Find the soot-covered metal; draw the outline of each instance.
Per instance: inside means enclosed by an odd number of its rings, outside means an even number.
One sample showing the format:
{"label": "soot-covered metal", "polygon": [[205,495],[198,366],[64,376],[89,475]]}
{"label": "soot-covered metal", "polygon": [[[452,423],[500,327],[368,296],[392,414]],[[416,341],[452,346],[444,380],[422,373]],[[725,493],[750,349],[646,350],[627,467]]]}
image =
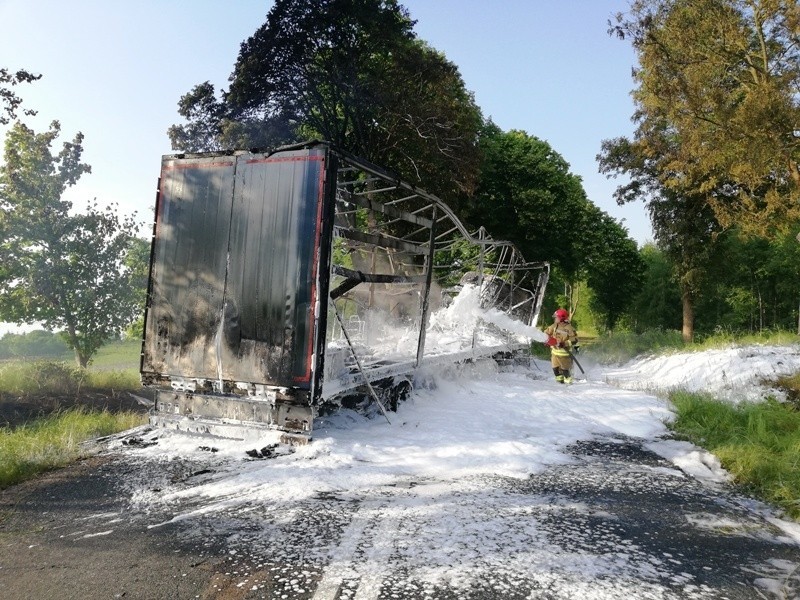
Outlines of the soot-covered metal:
{"label": "soot-covered metal", "polygon": [[143,382],[159,390],[151,423],[192,431],[208,432],[257,431],[259,427],[275,428],[309,439],[314,418],[323,407],[346,405],[368,388],[376,401],[375,388],[392,402],[408,394],[417,368],[449,360],[465,360],[523,348],[525,344],[494,336],[491,343],[475,344],[480,337],[469,332],[462,346],[437,347],[425,339],[431,312],[446,307],[463,275],[477,272],[470,281],[482,290],[482,305],[498,308],[532,326],[536,322],[549,272],[548,263],[527,263],[510,242],[492,240],[484,230],[472,236],[443,201],[378,167],[321,141],[266,151],[163,156],[156,210],[141,366]]}
{"label": "soot-covered metal", "polygon": [[246,154],[231,157],[165,158],[163,162],[152,268],[152,287],[143,355],[143,371],[210,381],[239,381],[285,387],[310,387],[317,266],[322,217],[324,150],[301,150],[272,157]]}

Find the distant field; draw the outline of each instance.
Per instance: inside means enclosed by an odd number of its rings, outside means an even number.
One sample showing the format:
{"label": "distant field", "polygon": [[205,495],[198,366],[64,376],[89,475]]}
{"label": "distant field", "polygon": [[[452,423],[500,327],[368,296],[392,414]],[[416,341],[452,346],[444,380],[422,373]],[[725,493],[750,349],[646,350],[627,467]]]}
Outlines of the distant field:
{"label": "distant field", "polygon": [[[112,341],[100,348],[88,368],[89,371],[123,370],[134,369],[138,371],[141,348],[141,340]],[[58,356],[27,356],[24,360],[43,360],[63,362],[69,365],[75,365],[75,359],[74,354],[70,349]]]}
{"label": "distant field", "polygon": [[85,371],[77,369],[73,354],[68,351],[60,355],[19,357],[0,361],[0,402],[7,401],[3,394],[9,394],[13,397],[27,397],[45,395],[68,397],[79,395],[83,391],[89,390],[106,391],[113,395],[124,390],[136,390],[141,388],[139,369],[139,361],[141,342],[131,340],[112,342],[100,348],[93,361]]}
{"label": "distant field", "polygon": [[[141,348],[141,339],[130,339],[128,340],[118,340],[109,342],[100,348],[89,366],[89,371],[124,370],[133,369],[138,371]],[[73,351],[68,349],[61,341],[56,339],[55,349],[52,344],[29,344],[9,353],[7,348],[0,349],[0,364],[11,362],[30,362],[39,361],[62,362],[68,365],[76,365]]]}
{"label": "distant field", "polygon": [[[101,347],[95,356],[89,368],[91,370],[116,370],[139,369],[139,363],[141,348],[141,340],[126,340],[124,341],[115,341]],[[70,353],[63,359],[66,361],[74,361],[74,356]]]}

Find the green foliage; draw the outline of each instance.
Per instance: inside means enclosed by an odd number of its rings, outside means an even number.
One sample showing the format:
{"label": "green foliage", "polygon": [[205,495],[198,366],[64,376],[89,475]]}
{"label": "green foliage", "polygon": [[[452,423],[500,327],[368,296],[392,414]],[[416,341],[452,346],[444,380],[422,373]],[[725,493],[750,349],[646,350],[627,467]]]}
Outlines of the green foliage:
{"label": "green foliage", "polygon": [[785,404],[772,400],[761,403],[750,403],[735,405],[719,402],[705,395],[682,392],[675,392],[669,396],[678,416],[670,426],[679,436],[707,449],[719,458],[723,467],[732,474],[736,482],[745,486],[764,500],[782,507],[793,518],[800,518],[800,471],[797,467],[800,456],[800,413]]}
{"label": "green foliage", "polygon": [[712,321],[738,321],[737,326],[763,327],[762,314],[754,319],[755,306],[762,307],[760,293],[751,282],[717,290],[709,305],[710,270],[716,264],[730,265],[725,231],[734,228],[745,234],[771,238],[791,231],[800,217],[800,149],[793,133],[800,129],[800,103],[796,91],[800,78],[800,47],[797,43],[798,12],[795,4],[765,0],[634,0],[628,14],[619,14],[611,32],[631,41],[639,61],[634,92],[636,129],[633,139],[605,140],[599,160],[601,172],[630,177],[616,192],[618,202],[645,200],[659,247],[668,257],[681,294],[683,338],[691,342],[698,314],[698,328],[707,330]]}
{"label": "green foliage", "polygon": [[663,180],[664,172],[671,173],[670,151],[676,140],[669,131],[657,126],[645,135],[644,130],[650,124],[644,123],[637,132],[639,138],[633,143],[624,138],[603,141],[603,153],[598,157],[601,171],[611,176],[626,175],[631,181],[619,187],[615,193],[618,203],[639,200],[645,201],[658,246],[668,260],[679,291],[682,305],[682,323],[684,340],[690,342],[694,334],[694,312],[696,299],[706,279],[709,266],[719,254],[717,239],[720,227],[705,197],[692,189],[689,183],[684,190],[667,186]]}
{"label": "green foliage", "polygon": [[798,336],[794,333],[777,329],[775,330],[764,330],[748,334],[743,334],[733,331],[720,328],[713,332],[696,340],[686,347],[693,350],[705,350],[715,348],[720,348],[753,344],[776,345],[785,345],[796,344],[798,341]]}
{"label": "green foliage", "polygon": [[[23,83],[30,83],[41,78],[41,75],[34,75],[22,69],[12,73],[6,68],[0,68],[0,125],[6,125],[12,120],[17,118],[17,113],[22,102],[21,98],[10,88]],[[35,115],[36,111],[29,109],[25,109],[22,114],[29,115]]]}
{"label": "green foliage", "polygon": [[114,341],[100,349],[93,364],[87,369],[76,368],[61,361],[45,360],[10,360],[0,363],[0,392],[21,396],[44,394],[67,396],[77,396],[83,391],[91,390],[106,391],[134,391],[142,388],[138,368],[139,354],[141,347],[141,341]]}
{"label": "green foliage", "polygon": [[129,280],[135,300],[139,307],[141,313],[143,316],[146,299],[150,262],[151,242],[137,237],[131,237],[126,240],[127,246],[124,252],[122,262],[124,266],[129,272]]}
{"label": "green foliage", "polygon": [[[735,229],[716,235],[712,249],[706,255],[706,262],[692,271],[691,301],[693,310],[693,337],[699,340],[721,331],[741,335],[773,330],[797,330],[800,301],[800,245],[793,235],[777,235],[771,239],[743,238]],[[673,255],[662,250],[660,245],[647,244],[641,249],[640,255],[645,265],[643,282],[635,294],[630,310],[621,321],[623,327],[639,333],[651,328],[674,329],[682,325],[682,295],[684,291]]]}
{"label": "green foliage", "polygon": [[94,203],[82,214],[71,214],[71,203],[60,199],[66,188],[74,184],[91,167],[81,162],[83,136],[79,134],[55,156],[49,149],[61,131],[58,122],[53,122],[48,132],[40,135],[18,122],[7,133],[4,156],[5,162],[0,169],[0,254],[0,320],[16,323],[42,323],[47,330],[61,330],[68,345],[74,350],[78,366],[86,366],[101,345],[131,322],[140,309],[142,277],[135,260],[136,243],[131,242],[135,225],[132,217],[122,218],[111,208],[101,209]]}
{"label": "green foliage", "polygon": [[128,339],[132,339],[141,340],[144,334],[144,316],[141,316],[129,324],[126,328],[124,332],[124,336]]}
{"label": "green foliage", "polygon": [[38,360],[40,361],[11,361],[0,363],[0,392],[23,396],[34,394],[53,393],[65,395],[76,395],[85,382],[86,372],[61,362]]}
{"label": "green foliage", "polygon": [[194,151],[227,148],[270,147],[310,136],[325,139],[346,150],[387,167],[453,201],[465,190],[474,188],[478,157],[476,145],[481,116],[456,67],[441,54],[417,39],[407,11],[395,0],[276,0],[265,21],[242,45],[227,89],[218,100],[214,87],[205,81],[182,98],[178,110],[188,123],[171,127],[169,133],[174,149]]}
{"label": "green foliage", "polygon": [[709,333],[720,327],[739,332],[755,332],[766,329],[798,329],[798,305],[800,301],[800,244],[791,235],[778,235],[771,239],[743,238],[734,230],[727,233],[719,239],[719,259],[710,264],[706,284],[698,296],[697,309],[697,330],[702,333]]}
{"label": "green foliage", "polygon": [[144,330],[144,317],[147,295],[151,247],[148,241],[135,237],[128,239],[128,246],[123,263],[129,271],[129,281],[134,299],[133,301],[139,316],[135,318],[125,329],[125,336],[131,339],[142,340]]}
{"label": "green foliage", "polygon": [[[547,143],[521,131],[503,132],[490,122],[485,128],[480,143],[484,155],[479,187],[468,217],[471,222],[484,224],[496,239],[506,239],[514,242],[528,260],[546,260],[553,265],[553,282],[560,281],[570,288],[584,279],[592,289],[592,310],[602,318],[604,326],[610,328],[620,319],[634,296],[643,269],[636,245],[623,228],[610,217],[588,201],[579,178],[569,172],[569,165]],[[562,290],[557,283],[554,288]],[[560,304],[566,307],[573,303]]]}
{"label": "green foliage", "polygon": [[[0,341],[0,352],[10,348],[9,355],[0,354],[0,359],[24,357],[30,359],[48,359],[56,357],[64,361],[72,359],[71,352],[66,346],[59,335],[43,331],[33,331],[22,334],[6,334]],[[98,350],[88,370],[93,371],[120,369],[124,370],[138,368],[141,346],[141,338],[112,339]]]}
{"label": "green foliage", "polygon": [[719,329],[707,335],[696,338],[694,342],[686,344],[683,340],[679,330],[671,330],[648,329],[640,333],[623,330],[603,333],[584,346],[584,350],[600,363],[607,364],[620,364],[640,355],[663,353],[674,351],[697,351],[753,344],[772,345],[789,345],[798,343],[798,337],[795,333],[778,330],[766,330],[746,335],[730,330]]}
{"label": "green foliage", "polygon": [[65,466],[85,454],[80,444],[91,439],[127,430],[144,423],[146,416],[139,413],[127,412],[113,414],[109,412],[91,412],[80,409],[72,409],[14,429],[0,428],[0,489],[13,485],[42,472]]}
{"label": "green foliage", "polygon": [[609,216],[592,205],[585,225],[579,228],[583,256],[585,261],[583,269],[586,281],[592,292],[590,299],[590,307],[595,315],[602,315],[602,328],[610,330],[617,324],[631,305],[634,298],[640,287],[645,267],[640,257],[636,243],[630,238],[625,230]]}
{"label": "green foliage", "polygon": [[91,389],[100,390],[109,390],[113,392],[128,391],[133,391],[141,389],[141,379],[138,369],[129,368],[124,370],[113,369],[95,370],[88,371],[86,375],[86,387]]}
{"label": "green foliage", "polygon": [[645,266],[642,283],[634,297],[631,307],[631,311],[625,320],[625,324],[636,333],[642,333],[650,329],[661,330],[675,330],[680,328],[682,316],[681,311],[681,297],[679,288],[674,279],[672,266],[667,256],[652,243],[644,246],[640,251],[640,255]]}
{"label": "green foliage", "polygon": [[[443,287],[450,287],[459,283],[464,274],[471,272],[477,273],[480,269],[480,258],[481,250],[479,246],[471,243],[465,239],[458,239],[456,243],[445,249],[434,251],[434,262],[436,282]],[[495,249],[484,253],[483,259],[484,265],[483,272],[491,275],[492,269],[486,265],[496,262],[498,253]]]}
{"label": "green foliage", "polygon": [[652,163],[662,189],[679,197],[696,196],[713,210],[714,218],[726,228],[735,225],[746,232],[769,236],[785,230],[787,225],[800,218],[800,151],[795,134],[800,128],[800,99],[796,93],[800,82],[800,46],[797,42],[798,14],[796,3],[771,0],[635,0],[628,15],[619,14],[613,33],[630,40],[638,56],[639,66],[635,75],[639,87],[634,92],[638,126],[633,146],[640,161]]}
{"label": "green foliage", "polygon": [[576,240],[581,233],[576,231],[575,221],[587,210],[588,203],[579,179],[569,172],[569,164],[545,142],[522,131],[504,132],[490,122],[482,134],[480,143],[484,158],[481,168],[479,187],[467,218],[469,222],[484,225],[494,238],[513,241],[528,260],[547,260],[572,278],[580,271],[582,257]]}
{"label": "green foliage", "polygon": [[30,357],[61,357],[68,351],[68,347],[58,335],[42,330],[36,330],[23,334],[6,333],[0,340],[0,360],[9,358]]}

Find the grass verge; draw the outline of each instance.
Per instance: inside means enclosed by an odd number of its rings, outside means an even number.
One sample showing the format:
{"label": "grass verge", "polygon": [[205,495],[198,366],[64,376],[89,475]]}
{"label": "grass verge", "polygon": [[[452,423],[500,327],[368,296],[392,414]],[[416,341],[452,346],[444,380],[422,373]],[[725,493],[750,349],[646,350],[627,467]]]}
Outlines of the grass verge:
{"label": "grass verge", "polygon": [[78,407],[40,419],[14,429],[0,427],[0,489],[13,485],[44,471],[62,467],[82,457],[84,453],[81,447],[81,443],[91,439],[123,431],[143,424],[148,417],[140,413],[129,412],[113,413],[106,411],[91,411]]}
{"label": "grass verge", "polygon": [[708,450],[718,457],[723,467],[733,476],[735,481],[757,497],[783,509],[794,519],[800,519],[800,413],[790,405],[773,400],[757,403],[745,403],[736,405],[720,402],[706,395],[681,391],[672,393],[670,399],[676,409],[677,417],[670,426],[678,438],[689,441]]}
{"label": "grass verge", "polygon": [[[19,483],[39,473],[68,465],[86,454],[80,443],[99,437],[126,430],[145,423],[148,416],[140,412],[99,410],[78,406],[62,410],[18,426],[0,427],[0,489]],[[138,369],[138,343],[118,342],[102,348],[93,364],[87,369],[79,369],[66,361],[23,359],[0,362],[0,404],[20,398],[39,403],[51,398],[71,404],[85,401],[86,391],[115,396],[120,392],[141,390],[141,384]]]}

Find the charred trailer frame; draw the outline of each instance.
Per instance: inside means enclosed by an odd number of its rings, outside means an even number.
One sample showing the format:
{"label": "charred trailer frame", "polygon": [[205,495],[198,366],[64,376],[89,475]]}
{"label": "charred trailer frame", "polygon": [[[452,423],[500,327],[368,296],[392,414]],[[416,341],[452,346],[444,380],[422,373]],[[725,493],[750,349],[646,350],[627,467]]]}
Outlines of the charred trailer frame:
{"label": "charred trailer frame", "polygon": [[482,334],[459,344],[436,345],[430,314],[446,306],[450,294],[467,282],[482,288],[480,305],[498,307],[530,326],[536,324],[549,272],[548,263],[527,263],[511,243],[492,240],[485,231],[469,233],[443,201],[374,165],[323,142],[315,141],[265,152],[251,151],[163,156],[158,189],[140,369],[143,383],[158,390],[151,421],[154,425],[241,439],[270,428],[284,431],[289,442],[309,440],[315,415],[329,406],[340,406],[363,396],[366,388],[378,390],[391,405],[408,393],[415,372],[422,366],[511,352],[528,346],[482,324]]}

